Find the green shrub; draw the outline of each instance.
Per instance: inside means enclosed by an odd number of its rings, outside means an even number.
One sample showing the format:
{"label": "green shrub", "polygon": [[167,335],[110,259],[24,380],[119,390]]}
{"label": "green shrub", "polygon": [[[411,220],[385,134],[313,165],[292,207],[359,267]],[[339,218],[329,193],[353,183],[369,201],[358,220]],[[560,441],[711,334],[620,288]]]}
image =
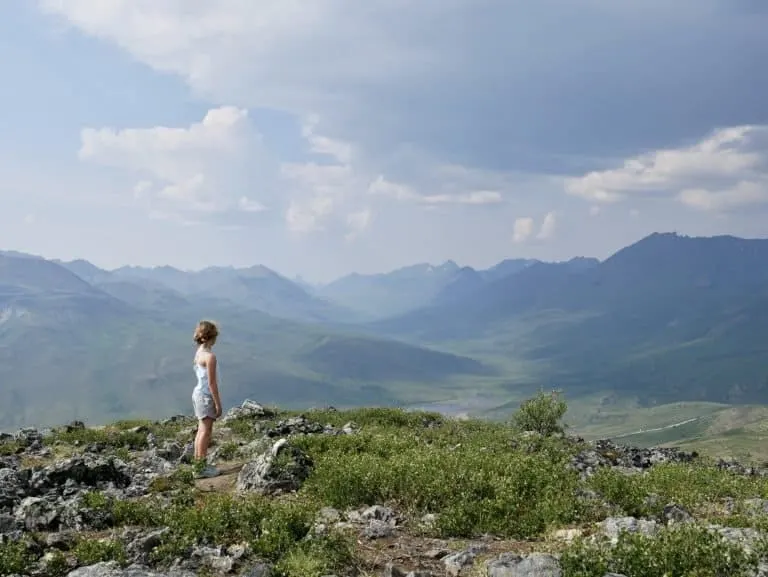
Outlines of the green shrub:
{"label": "green shrub", "polygon": [[[609,502],[622,510],[625,514],[638,517],[642,516],[657,515],[666,504],[674,502],[690,509],[718,502],[726,498],[742,499],[753,497],[765,497],[768,492],[768,479],[764,478],[743,476],[708,465],[671,463],[664,463],[653,467],[643,474],[637,475],[627,475],[611,468],[601,468],[589,479],[589,485]],[[647,499],[652,494],[655,499]]]}
{"label": "green shrub", "polygon": [[122,565],[126,565],[126,552],[124,546],[121,542],[112,540],[84,539],[78,541],[72,551],[80,565],[92,565],[100,562],[115,561]]}
{"label": "green shrub", "polygon": [[636,533],[622,532],[616,546],[612,547],[607,543],[589,543],[583,539],[568,547],[560,557],[564,577],[601,577],[610,572],[640,577],[745,577],[755,572],[758,561],[755,555],[745,553],[740,546],[728,542],[715,533],[694,525],[682,525],[674,528],[663,529],[655,536],[647,536]]}
{"label": "green shrub", "polygon": [[346,570],[355,565],[355,556],[352,542],[347,538],[337,533],[322,537],[316,537],[302,542],[288,551],[286,555],[279,560],[275,567],[276,573],[282,577],[322,577]]}
{"label": "green shrub", "polygon": [[557,392],[553,391],[548,394],[541,391],[534,398],[524,401],[518,410],[512,417],[513,424],[522,431],[532,431],[546,437],[551,435],[564,433],[564,426],[561,421],[567,411],[567,405],[559,396]]}
{"label": "green shrub", "polygon": [[26,574],[31,564],[35,562],[35,557],[28,548],[26,544],[22,542],[7,542],[5,543],[0,543],[0,566],[3,570],[3,574]]}
{"label": "green shrub", "polygon": [[320,502],[339,508],[356,507],[378,503],[390,503],[415,517],[428,513],[440,513],[437,530],[445,536],[465,537],[485,533],[516,537],[528,537],[540,534],[551,524],[575,522],[585,513],[575,496],[579,476],[566,468],[567,451],[554,449],[541,454],[529,454],[511,448],[508,429],[498,427],[482,431],[473,439],[464,438],[462,443],[438,430],[383,432],[374,435],[367,432],[351,436],[329,436],[307,437],[297,440],[315,461],[315,470],[301,491]]}

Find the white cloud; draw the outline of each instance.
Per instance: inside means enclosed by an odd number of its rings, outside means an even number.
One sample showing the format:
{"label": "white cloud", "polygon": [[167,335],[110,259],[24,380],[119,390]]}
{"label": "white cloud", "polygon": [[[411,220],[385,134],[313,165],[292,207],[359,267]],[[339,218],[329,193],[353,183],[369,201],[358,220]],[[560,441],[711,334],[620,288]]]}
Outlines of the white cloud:
{"label": "white cloud", "polygon": [[345,237],[348,241],[352,240],[367,228],[371,220],[372,214],[370,209],[367,208],[360,211],[348,214],[346,220],[347,224],[350,230]]}
{"label": "white cloud", "polygon": [[553,212],[549,212],[544,218],[539,232],[537,238],[541,240],[546,240],[552,238],[555,232],[557,221],[556,214]]}
{"label": "white cloud", "polygon": [[421,203],[430,205],[433,204],[453,204],[474,205],[497,204],[503,202],[502,195],[496,191],[474,191],[456,195],[443,194],[423,196],[420,200]]}
{"label": "white cloud", "polygon": [[[260,137],[249,124],[247,111],[233,107],[210,109],[202,120],[185,128],[165,127],[113,129],[109,128],[86,128],[81,131],[81,145],[77,156],[83,161],[124,170],[138,179],[132,187],[133,198],[146,204],[148,211],[163,214],[178,212],[219,213],[231,211],[257,212],[265,208],[259,201],[250,197],[248,189],[249,164],[259,167]],[[261,173],[262,180],[268,175]]]}
{"label": "white cloud", "polygon": [[618,202],[630,196],[649,196],[674,197],[686,205],[703,210],[727,211],[768,203],[768,126],[739,126],[718,130],[694,145],[680,148],[659,150],[626,160],[621,168],[591,172],[581,177],[565,179],[565,188],[568,193],[595,202]]}
{"label": "white cloud", "polygon": [[514,220],[513,231],[513,241],[516,243],[521,243],[526,241],[531,235],[534,229],[534,220],[530,217],[521,217]]}

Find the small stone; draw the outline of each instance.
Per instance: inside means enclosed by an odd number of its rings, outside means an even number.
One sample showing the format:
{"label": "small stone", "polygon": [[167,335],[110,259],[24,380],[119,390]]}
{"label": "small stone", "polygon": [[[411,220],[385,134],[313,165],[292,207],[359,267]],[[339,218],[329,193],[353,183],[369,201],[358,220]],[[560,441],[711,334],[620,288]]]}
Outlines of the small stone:
{"label": "small stone", "polygon": [[432,559],[441,559],[445,557],[451,553],[451,551],[446,549],[433,549],[425,552],[425,557]]}
{"label": "small stone", "polygon": [[273,574],[272,567],[266,563],[258,562],[247,569],[242,573],[241,577],[271,577]]}
{"label": "small stone", "polygon": [[477,555],[471,551],[467,550],[446,556],[443,561],[447,574],[451,577],[458,577],[463,574],[464,568],[472,566]]}
{"label": "small stone", "polygon": [[562,573],[558,559],[552,555],[541,553],[533,553],[529,555],[522,556],[511,553],[505,553],[487,563],[487,573],[488,577],[561,577]]}
{"label": "small stone", "polygon": [[683,523],[689,523],[694,521],[693,516],[684,508],[676,504],[669,504],[663,508],[662,518],[666,520],[668,525]]}
{"label": "small stone", "polygon": [[390,537],[395,534],[395,529],[388,523],[374,519],[369,522],[369,523],[363,530],[363,535],[369,539],[381,539]]}
{"label": "small stone", "polygon": [[582,536],[584,532],[582,529],[576,528],[570,528],[568,529],[562,529],[554,531],[552,535],[554,539],[563,541],[570,542]]}

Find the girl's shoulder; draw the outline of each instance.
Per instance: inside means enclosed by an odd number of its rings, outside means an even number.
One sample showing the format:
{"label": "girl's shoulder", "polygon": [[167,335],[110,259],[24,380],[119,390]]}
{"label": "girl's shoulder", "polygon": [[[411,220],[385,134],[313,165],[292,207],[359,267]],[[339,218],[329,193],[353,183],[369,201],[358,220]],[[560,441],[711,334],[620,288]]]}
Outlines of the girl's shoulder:
{"label": "girl's shoulder", "polygon": [[214,352],[210,351],[201,351],[195,354],[194,360],[195,364],[198,364],[202,366],[206,366],[210,361],[216,362],[216,356]]}

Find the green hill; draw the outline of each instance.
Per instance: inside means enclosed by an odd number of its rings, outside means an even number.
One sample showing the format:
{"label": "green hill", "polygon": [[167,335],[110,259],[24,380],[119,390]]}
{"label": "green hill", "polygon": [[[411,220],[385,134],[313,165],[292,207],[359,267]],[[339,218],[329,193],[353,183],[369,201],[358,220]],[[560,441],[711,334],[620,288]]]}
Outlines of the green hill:
{"label": "green hill", "polygon": [[483,286],[459,300],[370,324],[369,331],[403,338],[415,343],[428,343],[504,362],[526,363],[533,368],[529,375],[516,381],[517,386],[533,388],[549,384],[566,389],[572,396],[610,390],[626,396],[641,396],[648,405],[687,400],[739,403],[768,401],[768,266],[768,241],[728,237],[692,238],[655,233],[598,264],[574,266],[570,263],[540,263]]}
{"label": "green hill", "polygon": [[[43,260],[3,257],[0,281],[0,376],[5,401],[0,405],[0,429],[27,424],[44,424],[70,419],[106,420],[141,415],[152,417],[188,409],[193,381],[191,361],[194,350],[190,335],[200,317],[212,317],[222,324],[222,337],[217,349],[221,358],[222,390],[224,401],[251,396],[282,404],[353,405],[367,403],[394,404],[435,398],[423,385],[445,386],[457,379],[485,378],[491,369],[469,358],[387,340],[279,319],[255,310],[216,301],[175,298],[126,302],[115,297],[121,295],[109,281],[110,294],[89,284],[58,264]],[[138,285],[129,294],[155,295],[156,287],[151,283],[145,287]]]}

